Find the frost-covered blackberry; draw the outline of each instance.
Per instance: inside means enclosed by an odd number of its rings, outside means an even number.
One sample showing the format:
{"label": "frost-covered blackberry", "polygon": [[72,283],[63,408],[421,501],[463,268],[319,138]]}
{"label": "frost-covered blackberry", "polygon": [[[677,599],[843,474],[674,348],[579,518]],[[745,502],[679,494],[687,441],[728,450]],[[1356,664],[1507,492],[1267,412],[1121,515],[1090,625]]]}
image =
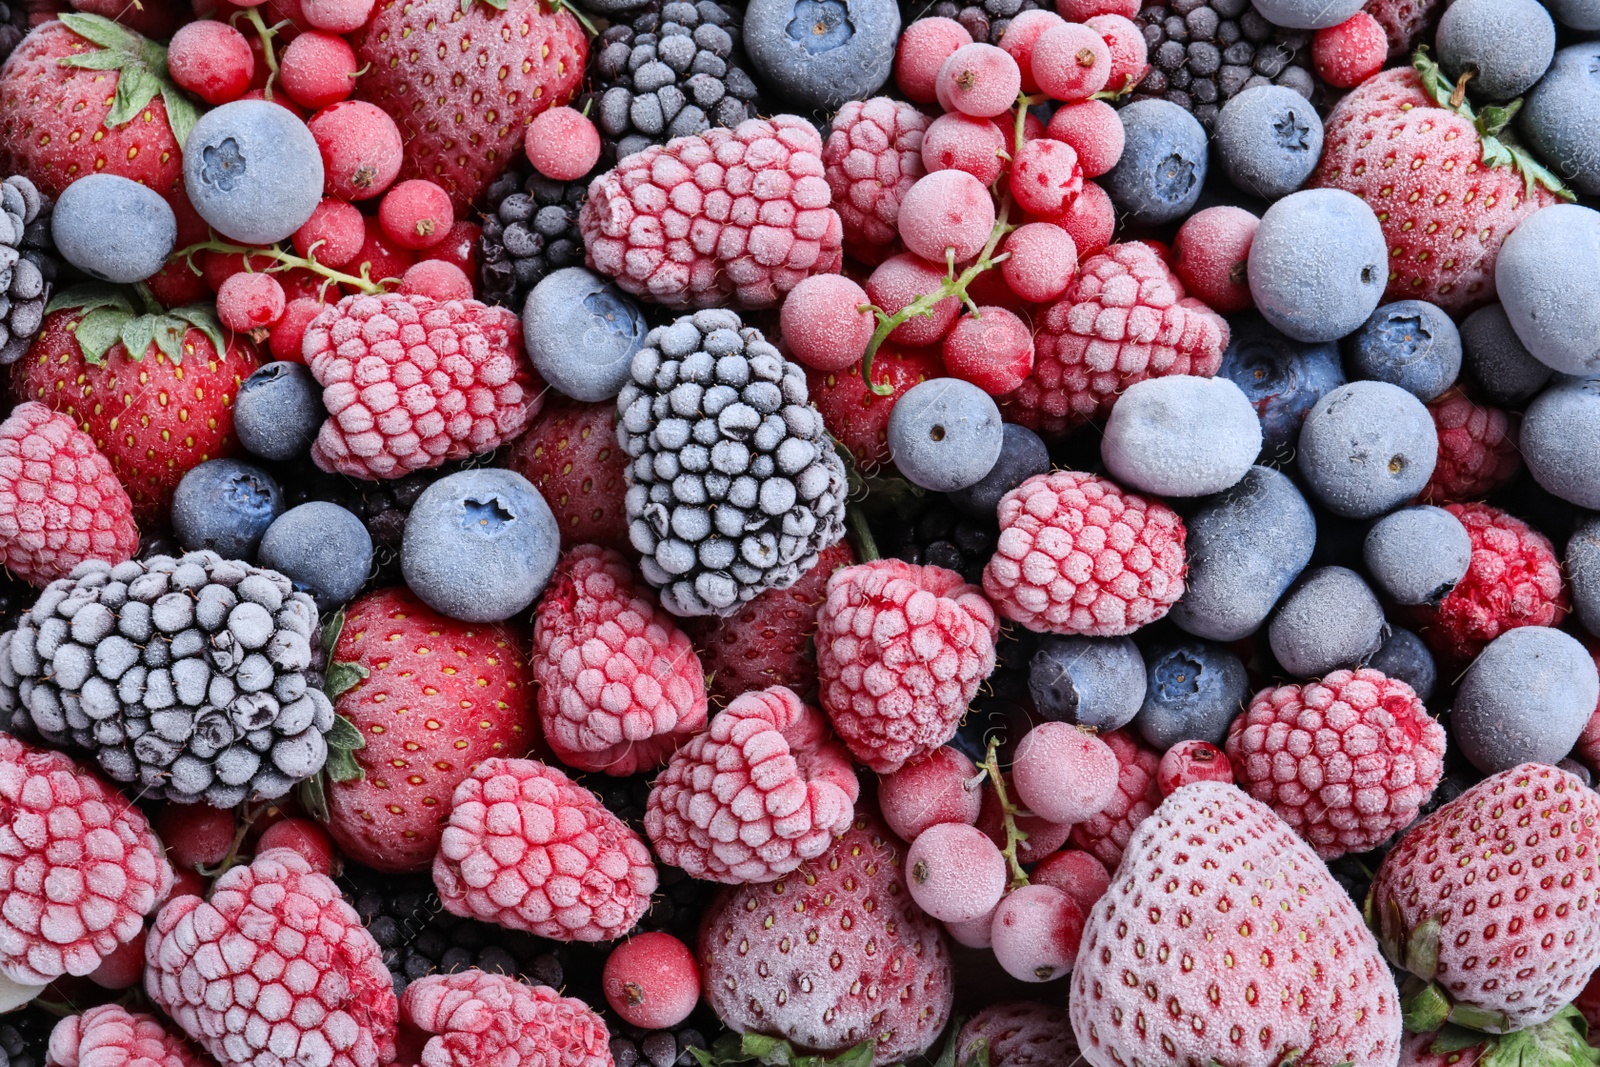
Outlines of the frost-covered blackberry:
{"label": "frost-covered blackberry", "polygon": [[281,574],[203,551],[118,564],[89,561],[46,588],[15,630],[0,637],[0,715],[12,731],[89,752],[112,780],[137,784],[144,796],[230,808],[249,797],[278,798],[322,768],[329,752],[325,735],[334,727],[334,708],[321,690],[319,618],[315,602]]}
{"label": "frost-covered blackberry", "polygon": [[663,605],[677,615],[725,614],[767,589],[788,587],[815,564],[818,553],[842,537],[846,494],[846,473],[808,396],[805,373],[729,310],[703,310],[651,331],[632,365],[632,378],[618,396],[618,441],[631,458],[626,505],[632,543],[642,554],[641,569],[648,582],[661,589]]}
{"label": "frost-covered blackberry", "polygon": [[45,308],[59,265],[50,236],[50,203],[25,176],[13,176],[0,183],[0,365],[12,364],[26,352],[41,327]]}

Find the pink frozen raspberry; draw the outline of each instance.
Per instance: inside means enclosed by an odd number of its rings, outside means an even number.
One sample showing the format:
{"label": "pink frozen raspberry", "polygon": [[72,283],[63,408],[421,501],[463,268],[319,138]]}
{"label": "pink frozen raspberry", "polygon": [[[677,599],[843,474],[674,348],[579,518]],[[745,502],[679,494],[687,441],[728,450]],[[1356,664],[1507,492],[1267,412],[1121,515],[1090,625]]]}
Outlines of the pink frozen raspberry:
{"label": "pink frozen raspberry", "polygon": [[924,135],[930,126],[929,118],[910,104],[883,96],[864,101],[848,101],[836,114],[822,155],[826,178],[843,227],[843,239],[853,258],[874,264],[893,251],[898,240],[899,205],[915,181],[926,173],[922,154]]}
{"label": "pink frozen raspberry", "polygon": [[911,759],[934,751],[953,736],[980,684],[994,669],[999,622],[981,590],[950,570],[892,560],[881,560],[841,569],[829,581],[827,597],[819,613],[816,639],[821,701],[840,736],[856,758],[879,774],[893,773]]}
{"label": "pink frozen raspberry", "polygon": [[653,769],[705,725],[707,705],[701,664],[687,636],[661,607],[655,594],[636,580],[634,570],[619,552],[593,545],[581,545],[564,556],[539,603],[535,619],[533,673],[539,685],[538,706],[545,739],[560,760],[575,769],[625,776]]}
{"label": "pink frozen raspberry", "polygon": [[1123,636],[1164,616],[1184,592],[1186,532],[1180,517],[1165,505],[1125,491],[1108,480],[1081,472],[1058,471],[1032,477],[1002,498],[997,513],[1001,530],[996,551],[984,571],[984,589],[1002,615],[1035,631],[1090,636]]}
{"label": "pink frozen raspberry", "polygon": [[1326,860],[1373,848],[1413,821],[1442,778],[1445,733],[1408,684],[1371,669],[1335,671],[1319,681],[1261,690],[1229,728],[1226,753],[1242,788],[1267,804]]}
{"label": "pink frozen raspberry", "polygon": [[1451,389],[1427,405],[1438,435],[1438,457],[1434,470],[1420,496],[1420,500],[1437,505],[1478,500],[1509,482],[1522,467],[1522,458],[1517,446],[1517,417],[1498,408],[1476,404],[1458,389]]}
{"label": "pink frozen raspberry", "polygon": [[1116,871],[1128,842],[1137,828],[1163,802],[1157,781],[1161,754],[1145,746],[1124,730],[1101,735],[1117,756],[1120,768],[1117,792],[1104,810],[1072,828],[1070,839],[1075,847],[1090,853],[1112,872]]}
{"label": "pink frozen raspberry", "polygon": [[131,1013],[119,1004],[105,1004],[61,1020],[51,1032],[48,1051],[50,1067],[211,1067],[211,1061],[180,1035],[171,1033],[156,1016],[144,1013]]}
{"label": "pink frozen raspberry", "polygon": [[809,121],[790,114],[767,119],[748,119],[735,129],[716,128],[632,154],[592,182],[579,221],[591,266],[629,293],[672,307],[773,307],[803,278],[814,273],[836,272],[842,261],[842,227],[824,174],[821,137]]}
{"label": "pink frozen raspberry", "polygon": [[563,996],[549,987],[526,984],[508,976],[472,968],[454,973],[430,975],[408,984],[399,1006],[402,1024],[420,1031],[425,1040],[420,1053],[419,1067],[612,1067],[608,1030],[603,1019],[581,1000]]}
{"label": "pink frozen raspberry", "polygon": [[104,958],[143,932],[144,919],[171,890],[174,874],[142,811],[93,773],[60,752],[37,750],[0,732],[0,974],[22,985],[44,985],[65,974],[80,976],[94,972]]}
{"label": "pink frozen raspberry", "polygon": [[433,879],[446,911],[561,941],[610,941],[628,932],[647,910],[658,879],[648,849],[636,833],[604,806],[595,794],[570,780],[561,770],[535,760],[490,758],[457,786],[433,868]]}
{"label": "pink frozen raspberry", "polygon": [[711,720],[710,728],[678,751],[653,785],[645,816],[645,828],[660,858],[697,878],[729,884],[773,881],[821,855],[850,824],[860,789],[846,749],[829,735],[825,718],[785,687],[778,686],[740,696]]}
{"label": "pink frozen raspberry", "polygon": [[521,330],[516,314],[472,300],[439,302],[422,295],[387,294],[350,296],[324,309],[306,330],[302,354],[323,389],[322,401],[329,412],[311,452],[314,462],[324,470],[368,480],[388,479],[492,450],[520,435],[540,409],[543,387],[523,352]]}
{"label": "pink frozen raspberry", "polygon": [[989,1005],[978,1012],[961,1028],[957,1041],[957,1059],[959,1063],[978,1062],[978,1042],[982,1042],[990,1067],[1059,1067],[1080,1061],[1079,1050],[1064,1006],[1030,1002],[1012,1002]]}
{"label": "pink frozen raspberry", "polygon": [[118,564],[132,557],[138,546],[139,536],[132,515],[132,503],[109,462],[68,415],[55,412],[40,402],[20,403],[0,425],[0,565],[39,588],[70,573],[76,565],[91,557]]}
{"label": "pink frozen raspberry", "polygon": [[1055,437],[1108,413],[1117,396],[1132,384],[1150,377],[1181,374],[1209,377],[1216,373],[1229,337],[1228,323],[1199,300],[1187,297],[1182,283],[1152,246],[1138,242],[1115,244],[1086,260],[1068,294],[1043,314],[1036,337],[1036,362],[1028,381],[1006,399],[1007,418]]}
{"label": "pink frozen raspberry", "polygon": [[395,1059],[397,1004],[382,952],[334,881],[289,849],[273,849],[258,854],[250,865],[232,867],[214,882],[208,899],[190,895],[175,898],[161,910],[147,940],[145,987],[152,1000],[223,1067],[261,1067],[292,1063],[300,1067],[380,1067]]}

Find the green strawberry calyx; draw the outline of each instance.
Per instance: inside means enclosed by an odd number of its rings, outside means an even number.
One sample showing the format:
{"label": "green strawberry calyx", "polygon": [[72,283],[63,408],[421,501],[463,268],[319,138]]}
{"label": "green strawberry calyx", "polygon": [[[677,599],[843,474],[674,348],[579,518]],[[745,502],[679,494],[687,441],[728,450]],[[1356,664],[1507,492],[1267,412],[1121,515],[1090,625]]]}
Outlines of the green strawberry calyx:
{"label": "green strawberry calyx", "polygon": [[[327,798],[328,784],[360,780],[365,774],[354,756],[354,751],[366,747],[365,740],[351,718],[335,713],[332,729],[325,736],[327,755],[323,769],[298,785],[297,798],[309,814],[325,823],[329,817]],[[320,632],[320,644],[325,660],[323,691],[331,703],[370,676],[369,670],[359,664],[335,659],[335,651],[346,620],[343,608],[323,617]]]}
{"label": "green strawberry calyx", "polygon": [[1470,76],[1465,74],[1459,82],[1452,82],[1435,61],[1428,57],[1426,45],[1414,52],[1412,63],[1424,91],[1441,108],[1452,111],[1472,123],[1479,135],[1482,146],[1482,163],[1486,168],[1511,167],[1521,174],[1528,194],[1532,194],[1535,186],[1542,186],[1562,199],[1573,202],[1576,198],[1555,173],[1548,169],[1517,141],[1509,127],[1512,120],[1520,110],[1523,102],[1520,98],[1504,106],[1492,105],[1477,113],[1466,97],[1465,89]]}
{"label": "green strawberry calyx", "polygon": [[726,1067],[749,1064],[765,1067],[872,1067],[876,1042],[870,1038],[835,1056],[800,1053],[785,1039],[754,1033],[739,1034],[727,1033],[717,1040],[709,1050],[693,1048],[689,1050],[701,1067]]}
{"label": "green strawberry calyx", "polygon": [[1451,1023],[1445,1024],[1436,1031],[1427,1051],[1436,1056],[1449,1057],[1457,1053],[1466,1053],[1453,1061],[1464,1067],[1597,1067],[1600,1063],[1600,1051],[1589,1043],[1587,1021],[1575,1006],[1569,1005],[1546,1022],[1509,1034],[1489,1034]]}
{"label": "green strawberry calyx", "polygon": [[158,94],[164,103],[171,132],[180,149],[199,118],[199,109],[173,82],[167,69],[167,48],[101,15],[79,12],[64,12],[58,17],[67,28],[100,48],[62,57],[57,62],[62,66],[90,70],[117,71],[118,77],[114,98],[104,120],[106,129],[115,129],[133,121]]}
{"label": "green strawberry calyx", "polygon": [[62,309],[83,312],[76,324],[69,324],[87,363],[102,366],[110,349],[120,343],[133,361],[142,361],[153,345],[176,365],[184,359],[184,340],[189,330],[196,329],[205,335],[219,354],[226,350],[223,328],[211,304],[194,304],[172,309],[163,308],[145,291],[136,291],[144,307],[140,311],[128,289],[104,284],[94,283],[74,287],[55,294],[45,307],[45,315]]}

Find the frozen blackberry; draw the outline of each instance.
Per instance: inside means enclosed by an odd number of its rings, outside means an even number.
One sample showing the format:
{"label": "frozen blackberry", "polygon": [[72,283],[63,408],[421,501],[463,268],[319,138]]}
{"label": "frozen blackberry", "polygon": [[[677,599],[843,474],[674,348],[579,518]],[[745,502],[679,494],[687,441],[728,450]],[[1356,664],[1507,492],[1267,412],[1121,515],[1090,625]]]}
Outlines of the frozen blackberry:
{"label": "frozen blackberry", "polygon": [[[59,266],[50,237],[49,202],[26,177],[12,176],[0,183],[0,365],[8,365],[20,359],[38,333]],[[9,24],[0,23],[0,42],[5,39]],[[0,44],[0,60],[11,49]],[[9,9],[0,1],[0,14]]]}
{"label": "frozen blackberry", "polygon": [[315,603],[283,575],[203,551],[176,558],[164,556],[116,565],[90,560],[47,587],[14,631],[0,636],[0,721],[52,744],[87,752],[113,781],[138,784],[144,796],[230,808],[249,798],[277,799],[322,769],[329,750],[325,736],[334,726],[334,709],[322,690],[319,620]]}
{"label": "frozen blackberry", "polygon": [[825,432],[821,414],[809,403],[805,372],[730,310],[711,308],[650,331],[632,363],[632,378],[618,394],[618,442],[630,458],[625,506],[632,546],[642,554],[641,570],[669,611],[682,616],[724,615],[768,589],[789,587],[817,562],[818,553],[842,537],[847,486],[845,468]]}
{"label": "frozen blackberry", "polygon": [[1150,65],[1148,73],[1129,99],[1165,99],[1190,111],[1209,130],[1223,105],[1246,88],[1270,83],[1288,87],[1311,99],[1316,86],[1311,70],[1311,34],[1279,28],[1266,21],[1247,0],[1172,0],[1164,4],[1146,4],[1137,17],[1147,45]]}
{"label": "frozen blackberry", "polygon": [[[690,1067],[699,1063],[691,1049],[710,1050],[710,1045],[705,1032],[707,1022],[715,1026],[717,1020],[702,1006],[686,1023],[671,1030],[647,1031],[618,1022],[607,1013],[607,1023],[613,1035],[609,1045],[614,1067]],[[703,1021],[697,1017],[702,1015],[710,1017]]]}
{"label": "frozen blackberry", "polygon": [[8,1013],[0,1023],[0,1067],[46,1067],[49,1036],[58,1020],[32,1003],[17,1011]]}
{"label": "frozen blackberry", "polygon": [[584,246],[577,219],[589,185],[588,178],[570,182],[553,181],[525,168],[508,172],[489,185],[478,252],[478,297],[485,302],[508,307],[520,314],[528,292],[545,276],[556,269],[584,264]]}
{"label": "frozen blackberry", "polygon": [[961,574],[968,582],[981,585],[982,573],[996,547],[999,531],[997,522],[986,522],[958,511],[943,494],[932,494],[922,511],[909,524],[902,518],[892,521],[890,528],[880,531],[880,544],[885,554],[917,565],[935,565]]}
{"label": "frozen blackberry", "polygon": [[412,982],[435,973],[451,973],[469,968],[499,973],[560,990],[567,982],[563,947],[529,935],[445,912],[429,875],[386,875],[347,862],[341,877],[341,888],[380,947],[397,996]]}
{"label": "frozen blackberry", "polygon": [[1053,11],[1055,5],[1032,0],[981,0],[975,3],[964,0],[938,0],[932,5],[917,3],[914,19],[941,17],[954,20],[964,27],[976,42],[998,44],[1011,20],[1024,11],[1043,9]]}
{"label": "frozen blackberry", "polygon": [[602,135],[603,160],[608,164],[649,146],[718,126],[731,128],[758,114],[758,92],[741,45],[742,16],[738,9],[711,0],[659,2],[655,0],[638,13],[607,28],[591,46],[594,89],[584,98]]}

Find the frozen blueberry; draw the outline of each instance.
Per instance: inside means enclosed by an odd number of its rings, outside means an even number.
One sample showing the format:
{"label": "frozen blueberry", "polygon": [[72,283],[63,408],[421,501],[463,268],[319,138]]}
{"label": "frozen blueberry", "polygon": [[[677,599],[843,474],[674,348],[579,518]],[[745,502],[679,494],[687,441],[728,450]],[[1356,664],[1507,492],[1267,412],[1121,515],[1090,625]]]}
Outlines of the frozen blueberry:
{"label": "frozen blueberry", "polygon": [[1238,657],[1224,645],[1194,638],[1177,643],[1161,644],[1147,653],[1147,684],[1143,703],[1132,723],[1149,745],[1163,751],[1184,740],[1202,740],[1220,746],[1248,691],[1248,674]]}
{"label": "frozen blueberry", "polygon": [[1466,573],[1471,561],[1472,545],[1466,529],[1455,516],[1441,508],[1423,505],[1394,511],[1373,525],[1364,542],[1364,560],[1367,570],[1382,591],[1396,603],[1404,605],[1435,604],[1445,596]]}
{"label": "frozen blueberry", "polygon": [[1029,689],[1039,714],[1048,720],[1061,721],[1109,732],[1132,721],[1144,700],[1146,672],[1143,658],[1131,638],[1049,637],[1042,641],[1029,666]]}
{"label": "frozen blueberry", "polygon": [[972,515],[993,519],[1000,499],[1030,477],[1051,471],[1051,460],[1046,446],[1036,433],[1015,423],[1004,423],[1000,455],[989,472],[978,482],[949,494],[950,503]]}
{"label": "frozen blueberry", "polygon": [[1519,408],[1542,389],[1554,373],[1550,368],[1533,357],[1515,334],[1501,304],[1494,302],[1468,315],[1459,328],[1463,349],[1463,360],[1467,372],[1479,386],[1488,400],[1495,404]]}
{"label": "frozen blueberry", "polygon": [[1505,101],[1517,97],[1540,80],[1551,63],[1556,41],[1555,26],[1549,12],[1536,0],[1457,0],[1444,10],[1437,27],[1435,41],[1441,67],[1453,83],[1469,72],[1471,76],[1466,88],[1471,96],[1484,101]]}
{"label": "frozen blueberry", "polygon": [[744,47],[760,79],[784,100],[803,109],[835,110],[849,100],[866,99],[883,86],[892,71],[901,25],[899,5],[892,0],[752,0],[745,12],[743,32]]}
{"label": "frozen blueberry", "polygon": [[1565,552],[1565,569],[1570,585],[1574,607],[1580,622],[1592,634],[1600,636],[1600,515],[1588,519],[1579,525],[1568,541]]}
{"label": "frozen blueberry", "polygon": [[1164,496],[1189,497],[1209,495],[1228,489],[1246,475],[1262,448],[1261,424],[1245,394],[1230,379],[1173,375],[1146,379],[1127,388],[1113,406],[1101,442],[1101,457],[1113,478],[1129,487]]}
{"label": "frozen blueberry", "polygon": [[176,218],[170,204],[153,190],[119,174],[90,174],[73,182],[62,192],[51,214],[51,236],[61,257],[86,274],[103,281],[128,284],[143,281],[158,272],[174,250],[177,234]]}
{"label": "frozen blueberry", "polygon": [[251,561],[265,532],[284,510],[284,497],[276,480],[258,466],[232,459],[213,459],[200,464],[184,474],[174,493],[171,516],[173,531],[180,545],[187,551],[210,550],[227,559]]}
{"label": "frozen blueberry", "polygon": [[1220,112],[1214,129],[1215,145],[1224,170],[1235,186],[1252,195],[1274,201],[1298,189],[1315,169],[1323,146],[1323,124],[1311,102],[1299,92],[1282,86],[1269,84],[1250,87],[1229,100]]}
{"label": "frozen blueberry", "polygon": [[1528,95],[1518,118],[1519,129],[1528,143],[1565,182],[1581,193],[1600,196],[1600,143],[1594,133],[1600,126],[1600,81],[1595,72],[1600,65],[1600,42],[1590,41],[1566,47],[1556,54],[1550,69]]}
{"label": "frozen blueberry", "polygon": [[928,380],[912,387],[895,404],[888,423],[887,440],[894,463],[902,475],[918,486],[938,492],[950,492],[975,485],[993,469],[1002,451],[1003,432],[1000,414],[994,399],[974,384],[948,377]]}
{"label": "frozen blueberry", "polygon": [[1420,493],[1431,475],[1437,461],[1438,437],[1432,418],[1420,400],[1400,387],[1384,382],[1362,381],[1343,385],[1324,395],[1307,415],[1299,437],[1298,467],[1313,495],[1331,511],[1349,518],[1373,518]]}
{"label": "frozen blueberry", "polygon": [[1600,0],[1543,0],[1544,4],[1556,21],[1562,25],[1574,30],[1587,32],[1600,31]]}
{"label": "frozen blueberry", "polygon": [[1305,415],[1326,392],[1346,383],[1338,345],[1332,342],[1307,343],[1288,337],[1255,312],[1230,316],[1230,339],[1218,373],[1240,387],[1259,417],[1263,438],[1262,462],[1282,463],[1291,460]]}
{"label": "frozen blueberry", "polygon": [[643,347],[647,325],[636,302],[584,267],[568,267],[550,273],[529,292],[523,310],[522,324],[526,351],[537,372],[557,391],[581,401],[597,402],[614,398],[629,377],[634,354]]}
{"label": "frozen blueberry", "polygon": [[285,461],[304,455],[314,441],[326,413],[321,401],[322,390],[306,366],[299,363],[280,361],[267,364],[254,371],[241,387],[234,404],[234,426],[241,444],[251,453],[270,460]]}
{"label": "frozen blueberry", "polygon": [[222,235],[246,245],[268,245],[287,239],[308,220],[321,198],[325,178],[320,150],[305,123],[279,104],[261,100],[234,100],[203,114],[190,133],[182,150],[186,194],[201,217]]}
{"label": "frozen blueberry", "polygon": [[1247,272],[1250,290],[1258,310],[1278,329],[1299,340],[1310,342],[1339,340],[1359,327],[1379,304],[1388,280],[1388,251],[1381,227],[1371,208],[1355,195],[1338,189],[1313,189],[1291,193],[1267,209],[1250,247]]}
{"label": "frozen blueberry", "polygon": [[1207,171],[1207,141],[1204,129],[1189,111],[1167,100],[1140,100],[1119,110],[1125,136],[1124,150],[1116,166],[1101,181],[1117,209],[1138,224],[1159,225],[1189,214],[1201,194]]}
{"label": "frozen blueberry", "polygon": [[400,558],[406,583],[420,598],[445,615],[470,622],[500,621],[525,610],[541,594],[556,564],[560,548],[559,528],[545,500],[528,480],[510,470],[483,468],[451,474],[434,483],[416,501],[407,519]]}
{"label": "frozen blueberry", "polygon": [[1424,642],[1412,631],[1402,628],[1394,628],[1377,652],[1367,662],[1366,666],[1407,683],[1424,702],[1432,696],[1437,680],[1437,670],[1434,658]]}
{"label": "frozen blueberry", "polygon": [[1561,377],[1526,407],[1518,443],[1530,472],[1540,486],[1557,497],[1591,510],[1600,509],[1600,379]]}
{"label": "frozen blueberry", "polygon": [[1496,262],[1495,281],[1502,305],[1515,332],[1533,356],[1558,372],[1576,375],[1600,374],[1600,212],[1573,204],[1558,204],[1541,209],[1526,219],[1506,238]]}
{"label": "frozen blueberry", "polygon": [[1183,598],[1171,609],[1170,618],[1187,633],[1217,641],[1233,641],[1254,633],[1310,559],[1317,531],[1311,510],[1290,478],[1271,468],[1254,466],[1236,486],[1206,502],[1186,521],[1188,570]]}
{"label": "frozen blueberry", "polygon": [[262,538],[258,552],[258,565],[280,572],[292,580],[297,588],[313,595],[321,611],[329,611],[354,599],[365,583],[372,568],[373,544],[365,524],[353,513],[331,502],[313,501],[290,509],[273,522]]}
{"label": "frozen blueberry", "polygon": [[1600,695],[1600,681],[1593,658],[1577,639],[1550,627],[1524,626],[1507,630],[1488,645],[1463,676],[1451,709],[1451,738],[1471,763],[1484,773],[1495,773],[1529,761],[1552,764],[1568,754],[1595,711]]}
{"label": "frozen blueberry", "polygon": [[1365,0],[1253,0],[1254,9],[1271,24],[1291,29],[1312,30],[1337,26],[1362,9]]}
{"label": "frozen blueberry", "polygon": [[1446,313],[1435,305],[1421,300],[1406,300],[1380,306],[1356,332],[1344,341],[1348,368],[1352,378],[1382,381],[1397,385],[1426,402],[1434,399],[1456,382],[1463,361],[1460,332]]}
{"label": "frozen blueberry", "polygon": [[1344,567],[1323,567],[1309,571],[1284,600],[1268,628],[1269,645],[1279,664],[1290,674],[1301,677],[1319,677],[1335,669],[1356,667],[1378,651],[1388,631],[1382,609],[1376,596],[1357,573]]}

